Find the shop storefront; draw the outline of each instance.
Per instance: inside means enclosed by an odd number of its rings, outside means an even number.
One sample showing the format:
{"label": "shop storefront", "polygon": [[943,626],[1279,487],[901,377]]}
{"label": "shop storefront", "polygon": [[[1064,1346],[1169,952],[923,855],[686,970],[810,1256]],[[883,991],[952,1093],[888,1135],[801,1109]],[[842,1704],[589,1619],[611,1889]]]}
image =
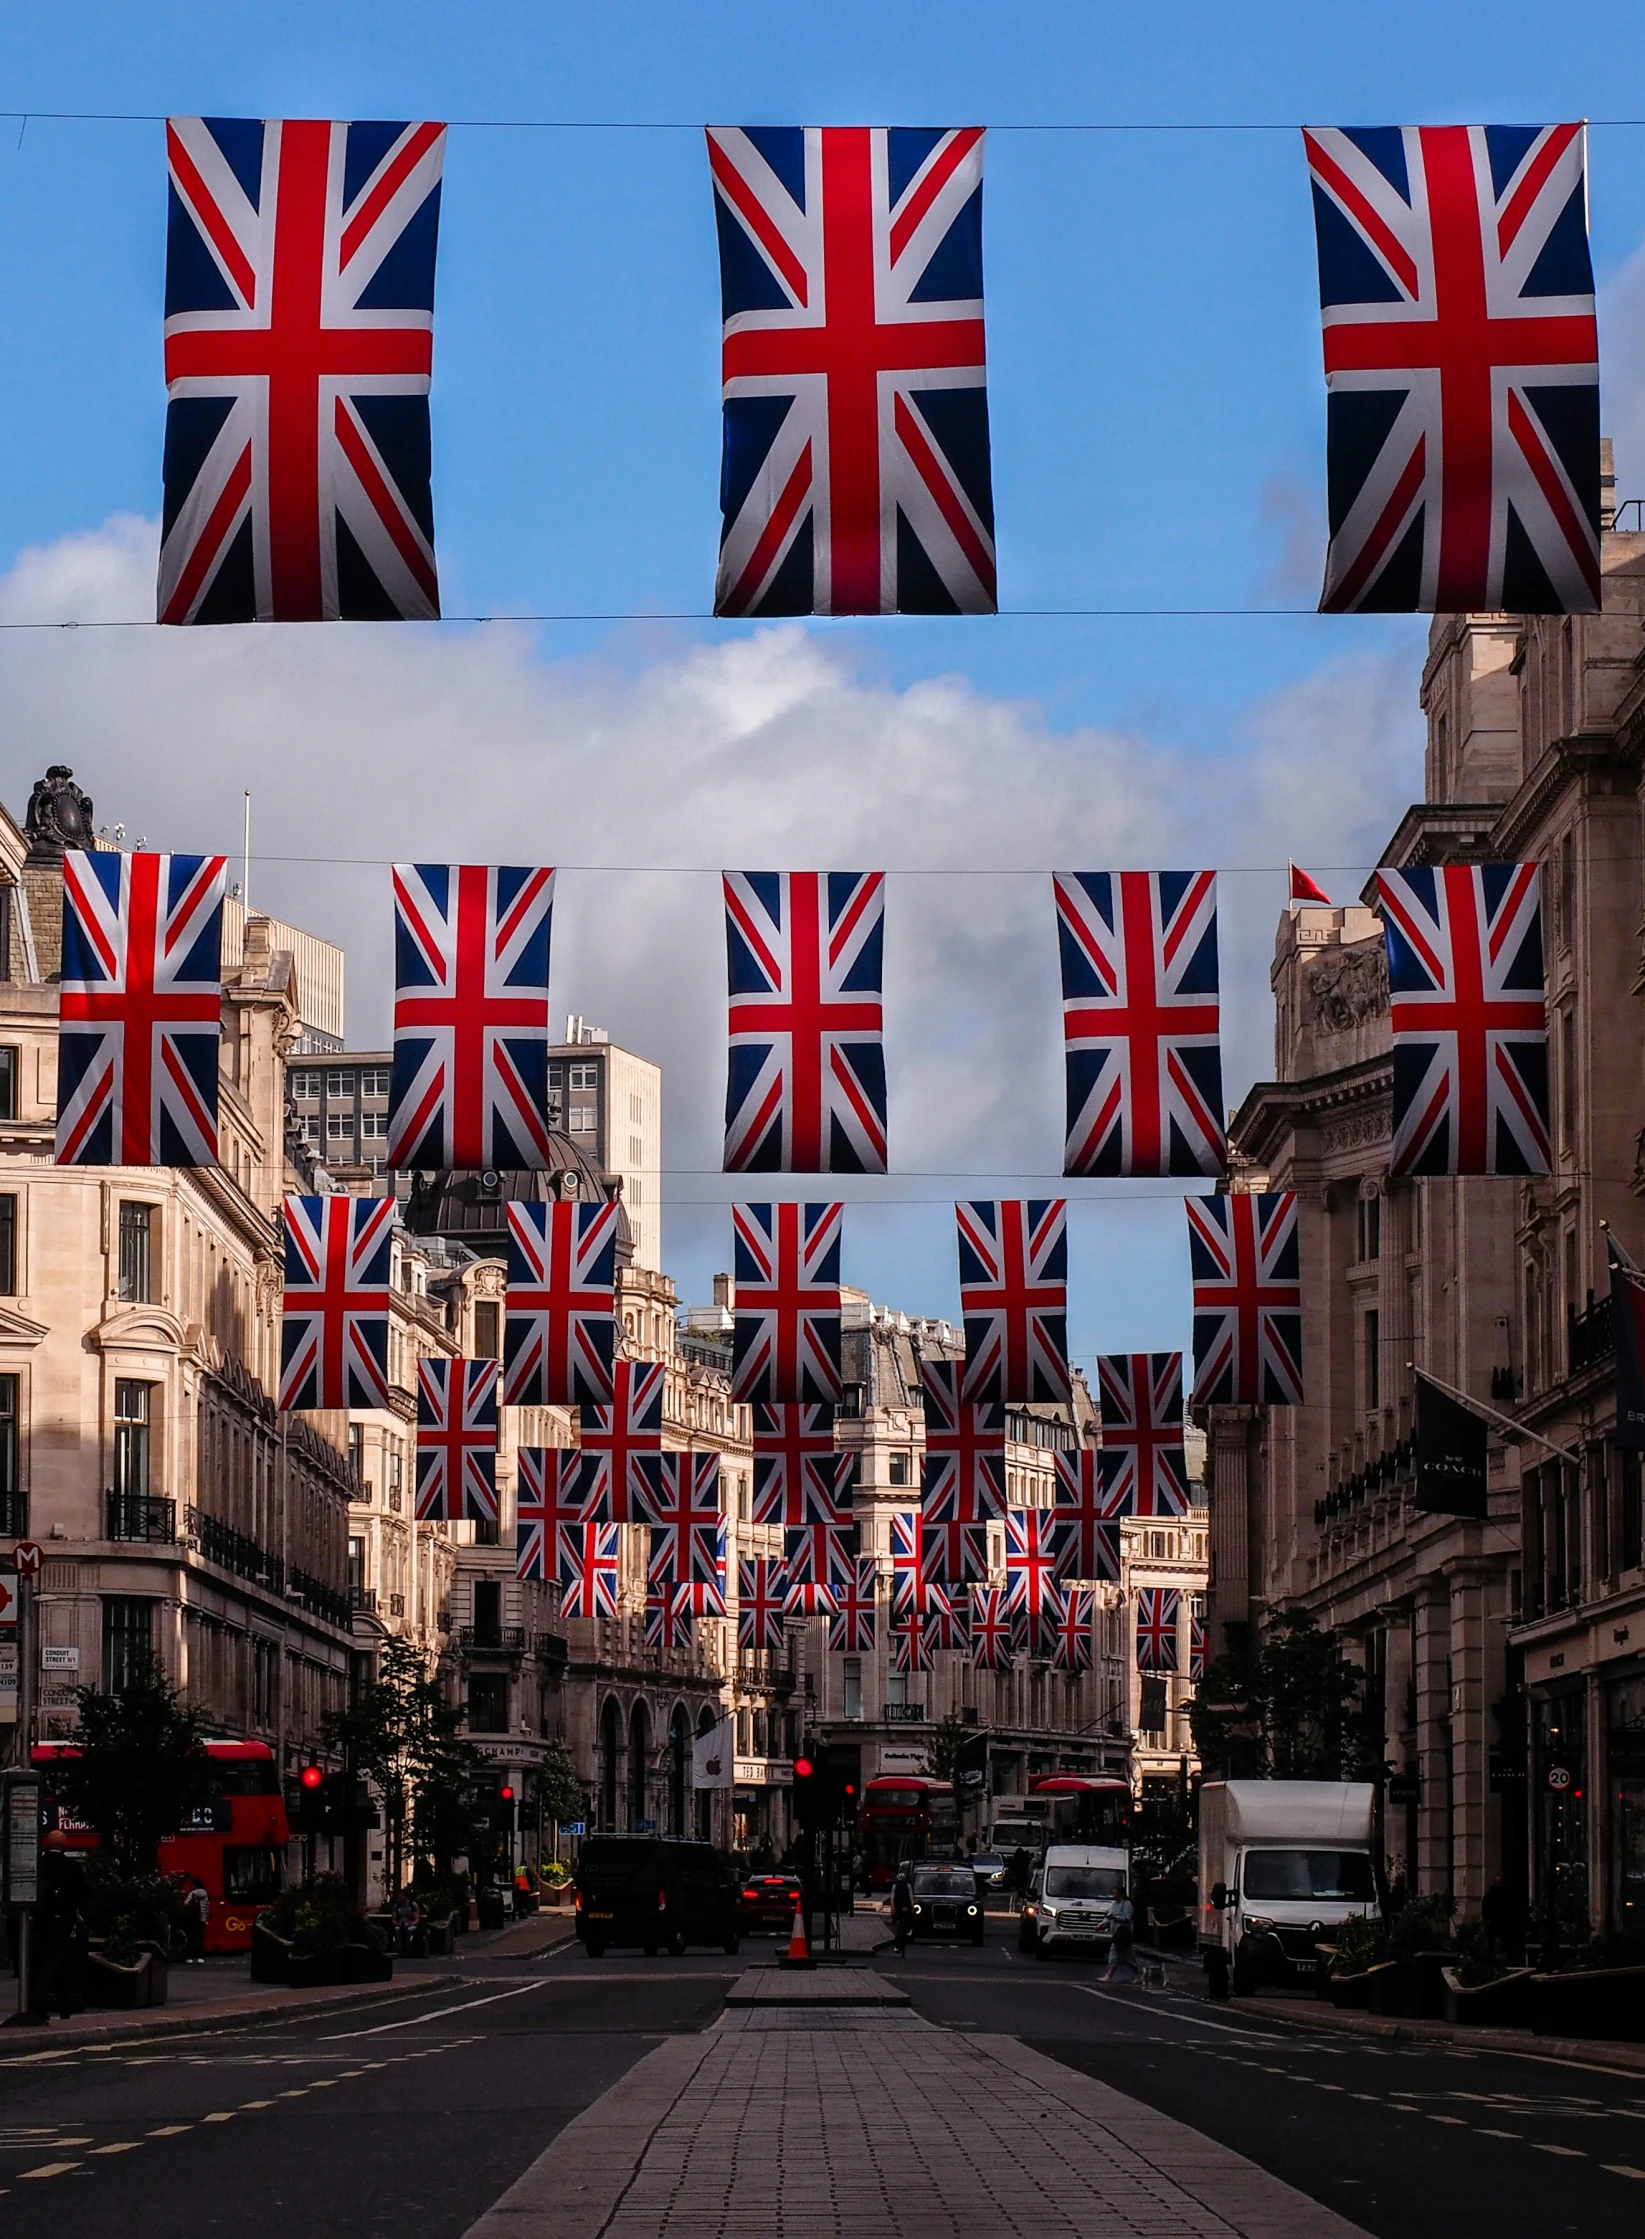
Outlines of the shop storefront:
{"label": "shop storefront", "polygon": [[1637,1673],[1611,1682],[1604,1691],[1605,1713],[1606,1808],[1609,1821],[1606,1868],[1606,1926],[1645,1937],[1645,1674]]}

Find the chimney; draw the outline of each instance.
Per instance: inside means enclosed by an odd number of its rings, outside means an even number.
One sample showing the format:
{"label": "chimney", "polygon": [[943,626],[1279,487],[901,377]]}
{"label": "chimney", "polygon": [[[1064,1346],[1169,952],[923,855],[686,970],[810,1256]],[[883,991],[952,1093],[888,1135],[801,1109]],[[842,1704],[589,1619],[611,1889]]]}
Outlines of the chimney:
{"label": "chimney", "polygon": [[731,1273],[716,1273],[713,1278],[713,1299],[715,1306],[723,1309],[734,1310],[735,1298],[734,1282]]}

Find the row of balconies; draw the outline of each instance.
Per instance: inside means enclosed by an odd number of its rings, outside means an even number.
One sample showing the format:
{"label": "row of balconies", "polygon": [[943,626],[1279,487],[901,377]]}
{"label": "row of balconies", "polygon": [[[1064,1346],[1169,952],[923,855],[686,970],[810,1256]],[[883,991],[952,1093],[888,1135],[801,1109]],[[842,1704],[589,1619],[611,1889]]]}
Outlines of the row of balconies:
{"label": "row of balconies", "polygon": [[1415,1465],[1415,1438],[1406,1438],[1373,1459],[1363,1469],[1340,1481],[1320,1500],[1314,1503],[1314,1520],[1317,1526],[1322,1526],[1360,1507],[1411,1475]]}

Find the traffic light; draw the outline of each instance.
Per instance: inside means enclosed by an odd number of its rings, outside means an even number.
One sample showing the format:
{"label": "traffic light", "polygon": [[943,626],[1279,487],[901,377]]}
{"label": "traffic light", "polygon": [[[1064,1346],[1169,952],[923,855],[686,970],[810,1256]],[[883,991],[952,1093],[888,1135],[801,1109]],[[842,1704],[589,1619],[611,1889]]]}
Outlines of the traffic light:
{"label": "traffic light", "polygon": [[846,1830],[855,1830],[858,1804],[858,1792],[856,1782],[842,1777],[837,1783],[837,1792],[835,1802],[835,1824]]}
{"label": "traffic light", "polygon": [[500,1786],[498,1792],[502,1821],[505,1828],[512,1830],[515,1824],[515,1788],[510,1784],[505,1783]]}
{"label": "traffic light", "polygon": [[299,1826],[302,1833],[312,1835],[323,1831],[323,1790],[326,1777],[321,1768],[311,1760],[301,1767],[299,1775]]}
{"label": "traffic light", "polygon": [[810,1753],[802,1751],[795,1759],[793,1765],[793,1808],[795,1820],[799,1827],[808,1831],[820,1824],[820,1791],[815,1761]]}

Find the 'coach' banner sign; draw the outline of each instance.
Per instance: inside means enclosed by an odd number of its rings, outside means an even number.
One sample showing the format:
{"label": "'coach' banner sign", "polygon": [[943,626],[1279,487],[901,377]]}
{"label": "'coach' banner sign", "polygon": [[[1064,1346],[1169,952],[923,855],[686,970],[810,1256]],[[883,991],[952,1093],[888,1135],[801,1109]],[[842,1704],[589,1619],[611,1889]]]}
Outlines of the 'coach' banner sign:
{"label": "'coach' banner sign", "polygon": [[1416,1379],[1416,1482],[1415,1505],[1418,1509],[1483,1519],[1487,1513],[1487,1427],[1486,1420],[1418,1372]]}

